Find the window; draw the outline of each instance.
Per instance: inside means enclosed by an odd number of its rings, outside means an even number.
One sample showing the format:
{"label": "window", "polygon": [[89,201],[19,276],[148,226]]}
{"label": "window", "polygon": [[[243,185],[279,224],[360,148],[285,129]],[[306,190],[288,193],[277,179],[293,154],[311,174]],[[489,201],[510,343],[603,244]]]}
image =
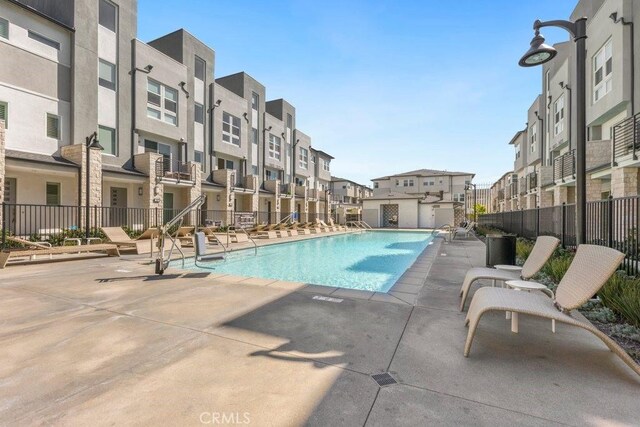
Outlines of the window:
{"label": "window", "polygon": [[254,175],[258,175],[258,166],[254,166],[256,165],[252,166],[252,174]]}
{"label": "window", "polygon": [[424,186],[434,186],[435,184],[435,180],[431,179],[429,180],[428,180],[424,182]]}
{"label": "window", "polygon": [[60,183],[48,182],[46,184],[46,206],[59,206],[61,202],[60,199]]}
{"label": "window", "polygon": [[561,95],[558,99],[554,104],[554,110],[553,108],[554,118],[554,135],[558,135],[560,133],[564,130],[564,95]]}
{"label": "window", "polygon": [[224,142],[235,145],[239,147],[241,145],[240,136],[240,129],[241,123],[239,118],[232,115],[226,112],[223,112],[223,117],[222,138]]}
{"label": "window", "polygon": [[196,78],[203,81],[205,80],[206,68],[206,64],[204,60],[196,56],[195,59],[195,63],[194,68],[195,78]]}
{"label": "window", "polygon": [[530,147],[530,152],[532,153],[536,151],[537,137],[537,125],[532,125],[529,131]]}
{"label": "window", "polygon": [[110,2],[105,0],[99,0],[99,24],[104,27],[114,32],[116,31],[116,6]]}
{"label": "window", "polygon": [[171,148],[169,145],[160,143],[150,140],[145,139],[144,144],[145,152],[151,152],[161,154],[165,157],[171,157]]}
{"label": "window", "polygon": [[375,189],[379,188],[379,184],[378,182],[374,182],[374,187]]}
{"label": "window", "polygon": [[177,108],[178,94],[177,90],[165,86],[150,79],[148,80],[147,99],[148,104],[147,109],[147,116],[155,119],[160,120],[172,125],[177,126]]}
{"label": "window", "polygon": [[0,37],[2,37],[8,39],[9,37],[9,23],[6,19],[0,18]]}
{"label": "window", "polygon": [[293,121],[292,116],[291,114],[287,114],[287,127],[288,129],[292,129],[293,127]]}
{"label": "window", "polygon": [[203,105],[196,102],[195,104],[194,115],[194,119],[196,123],[204,124],[204,107]]}
{"label": "window", "polygon": [[252,143],[256,145],[258,144],[258,129],[254,128],[252,128]]}
{"label": "window", "polygon": [[395,182],[396,186],[399,186],[400,184],[400,182],[397,178]]}
{"label": "window", "polygon": [[60,43],[44,36],[31,30],[28,30],[28,37],[41,43],[51,47],[57,50],[61,49],[60,48]]}
{"label": "window", "polygon": [[281,158],[281,139],[278,137],[270,133],[269,138],[269,157],[276,160],[280,160]]}
{"label": "window", "polygon": [[612,87],[612,41],[610,40],[593,56],[593,102],[595,103],[605,95],[611,91]]}
{"label": "window", "polygon": [[308,167],[308,150],[305,148],[300,148],[299,159],[299,164],[300,168],[305,169],[309,168]]}
{"label": "window", "polygon": [[0,120],[4,121],[5,127],[6,130],[8,127],[8,103],[1,101],[0,102]]}
{"label": "window", "polygon": [[218,168],[219,170],[226,169],[232,170],[235,169],[234,166],[234,162],[231,160],[226,160],[222,158],[218,158]]}
{"label": "window", "polygon": [[98,126],[98,139],[101,145],[104,149],[103,153],[106,154],[117,155],[117,143],[116,130],[112,128],[104,126]]}
{"label": "window", "polygon": [[201,151],[194,151],[194,161],[198,163],[200,163],[201,169],[202,170],[204,170],[204,153]]}
{"label": "window", "polygon": [[313,155],[311,157],[311,163],[315,165],[316,161],[316,157],[317,156]]}
{"label": "window", "polygon": [[258,110],[259,100],[259,95],[254,92],[252,92],[251,107],[252,109],[257,111]]}
{"label": "window", "polygon": [[412,179],[404,179],[403,182],[403,186],[406,187],[413,187],[414,185],[414,180]]}
{"label": "window", "polygon": [[109,62],[99,58],[99,85],[112,90],[116,90],[116,69],[115,65]]}
{"label": "window", "polygon": [[330,170],[330,161],[325,159],[322,159],[322,166],[323,170],[329,172]]}
{"label": "window", "polygon": [[515,158],[518,159],[520,158],[521,152],[521,148],[519,144],[517,145],[515,145]]}
{"label": "window", "polygon": [[454,193],[453,197],[453,201],[456,202],[464,202],[465,198],[465,197],[464,193]]}
{"label": "window", "polygon": [[276,172],[268,169],[266,171],[266,180],[276,180],[278,179],[277,174]]}
{"label": "window", "polygon": [[53,114],[47,113],[46,118],[46,136],[50,138],[56,139],[60,139],[60,123],[59,116]]}

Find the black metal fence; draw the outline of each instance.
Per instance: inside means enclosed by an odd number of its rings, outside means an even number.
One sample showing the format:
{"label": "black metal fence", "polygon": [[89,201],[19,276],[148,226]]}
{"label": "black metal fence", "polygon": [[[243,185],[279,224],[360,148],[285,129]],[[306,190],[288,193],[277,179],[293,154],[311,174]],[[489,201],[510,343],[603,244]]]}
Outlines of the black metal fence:
{"label": "black metal fence", "polygon": [[[101,227],[123,227],[135,232],[141,232],[149,228],[164,224],[177,215],[181,209],[101,207],[93,206],[89,208],[88,222],[86,206],[53,206],[29,204],[16,204],[2,203],[1,208],[1,228],[0,235],[2,247],[6,247],[6,236],[13,236],[38,241],[60,241],[59,236],[80,233],[88,226],[92,235],[96,235]],[[212,210],[203,209],[185,217],[185,225],[249,227],[259,223],[275,224],[288,215],[283,213],[254,211],[256,212],[238,211]],[[303,213],[290,216],[292,221],[314,221],[318,219],[326,222],[330,218],[324,213],[308,213],[306,217]]]}
{"label": "black metal fence", "polygon": [[[638,240],[640,236],[640,196],[628,197],[588,202],[586,208],[587,231],[585,238],[586,243],[606,246],[619,250],[627,255],[623,265],[626,271],[631,274],[637,274],[640,268],[639,249]],[[557,206],[517,211],[485,214],[478,217],[478,225],[495,228],[527,238],[533,239],[541,235],[553,235],[560,239],[563,248],[576,248],[575,223],[576,208],[574,204]]]}

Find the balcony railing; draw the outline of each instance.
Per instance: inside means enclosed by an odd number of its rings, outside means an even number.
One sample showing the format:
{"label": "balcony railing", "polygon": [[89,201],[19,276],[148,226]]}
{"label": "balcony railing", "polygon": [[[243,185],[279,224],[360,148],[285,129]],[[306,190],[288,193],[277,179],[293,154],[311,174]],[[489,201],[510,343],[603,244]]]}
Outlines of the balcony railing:
{"label": "balcony railing", "polygon": [[295,188],[295,192],[296,196],[304,198],[306,197],[307,190],[306,186],[302,185],[296,185]]}
{"label": "balcony railing", "polygon": [[530,191],[529,192],[533,191],[537,188],[538,184],[538,177],[537,172],[533,172],[527,175],[527,186],[528,184],[527,191]]}
{"label": "balcony railing", "polygon": [[613,166],[617,166],[619,160],[626,156],[630,156],[632,160],[638,160],[637,153],[640,149],[640,112],[634,116],[626,119],[613,128],[613,149],[612,162]]}
{"label": "balcony railing", "polygon": [[291,184],[280,184],[280,186],[279,191],[281,196],[292,196],[293,194],[293,185]]}
{"label": "balcony railing", "polygon": [[325,201],[326,199],[326,192],[322,190],[317,190],[318,192],[318,199],[322,201]]}
{"label": "balcony railing", "polygon": [[518,182],[517,177],[513,176],[512,181],[509,185],[509,191],[508,193],[510,198],[514,198],[518,196]]}
{"label": "balcony railing", "polygon": [[576,165],[575,154],[575,149],[554,159],[553,178],[556,182],[560,180],[563,182],[568,179],[572,179],[575,178],[575,169]]}
{"label": "balcony railing", "polygon": [[505,196],[505,191],[504,189],[500,189],[499,191],[498,189],[498,199],[500,200],[504,200]]}
{"label": "balcony railing", "polygon": [[174,179],[179,182],[182,181],[192,181],[195,174],[195,164],[191,164],[187,162],[182,162],[170,157],[161,157],[156,160],[156,177],[161,178]]}
{"label": "balcony railing", "polygon": [[518,181],[519,190],[519,194],[521,195],[525,195],[527,192],[527,180],[524,178]]}

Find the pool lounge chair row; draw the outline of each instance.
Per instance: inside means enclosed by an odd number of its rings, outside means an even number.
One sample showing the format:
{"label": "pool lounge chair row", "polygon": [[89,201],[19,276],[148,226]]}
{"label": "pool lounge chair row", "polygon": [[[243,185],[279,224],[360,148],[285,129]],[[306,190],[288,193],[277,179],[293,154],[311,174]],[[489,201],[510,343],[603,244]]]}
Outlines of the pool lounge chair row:
{"label": "pool lounge chair row", "polygon": [[[481,318],[486,313],[493,311],[504,311],[512,320],[512,332],[518,333],[517,316],[523,314],[552,320],[552,331],[555,332],[555,322],[579,327],[599,337],[609,349],[617,355],[635,372],[640,376],[640,367],[631,356],[606,334],[574,312],[597,293],[615,272],[623,260],[625,255],[617,250],[603,246],[585,244],[579,245],[571,264],[554,293],[544,285],[529,280],[538,273],[549,259],[558,245],[560,240],[550,236],[540,236],[537,240],[532,251],[520,271],[510,266],[499,266],[495,269],[487,268],[473,268],[468,271],[460,292],[461,298],[460,310],[464,310],[464,304],[472,283],[479,279],[492,280],[493,287],[484,287],[477,290],[473,296],[465,321],[468,331],[464,349],[464,357],[469,356],[473,340]],[[505,288],[495,287],[496,280],[506,283]]]}

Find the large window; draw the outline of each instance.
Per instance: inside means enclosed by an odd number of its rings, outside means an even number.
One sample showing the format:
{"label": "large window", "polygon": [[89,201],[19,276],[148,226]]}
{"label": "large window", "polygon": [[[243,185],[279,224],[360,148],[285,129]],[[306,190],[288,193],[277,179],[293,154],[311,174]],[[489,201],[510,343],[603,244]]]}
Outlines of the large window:
{"label": "large window", "polygon": [[277,180],[278,178],[278,174],[277,172],[272,170],[266,169],[266,180]]}
{"label": "large window", "polygon": [[28,37],[34,40],[58,50],[60,49],[60,43],[56,41],[42,35],[31,30],[28,30]]}
{"label": "large window", "polygon": [[291,114],[287,114],[287,127],[288,129],[292,129],[293,127],[293,119]]}
{"label": "large window", "polygon": [[194,119],[196,123],[204,124],[204,106],[201,104],[196,102],[195,104],[194,113]]}
{"label": "large window", "polygon": [[404,179],[403,182],[403,186],[406,187],[413,187],[414,185],[414,180],[412,179]]}
{"label": "large window", "polygon": [[99,24],[104,27],[114,32],[116,31],[116,6],[112,3],[106,0],[99,0]]}
{"label": "large window", "polygon": [[521,154],[521,148],[519,144],[517,145],[515,145],[515,158],[518,159],[520,158]]}
{"label": "large window", "polygon": [[241,146],[240,134],[241,128],[241,122],[239,118],[232,115],[226,112],[223,112],[222,138],[224,142],[235,145],[239,147]]}
{"label": "large window", "polygon": [[6,102],[0,101],[0,120],[4,121],[5,127],[6,130],[8,127],[8,103]]}
{"label": "large window", "polygon": [[329,172],[330,170],[330,161],[325,159],[322,159],[322,169],[325,171]]}
{"label": "large window", "polygon": [[165,86],[150,79],[148,81],[148,94],[147,116],[155,119],[160,120],[172,125],[177,126],[178,96],[177,90]]}
{"label": "large window", "polygon": [[8,39],[9,37],[9,23],[6,19],[0,18],[0,37]]}
{"label": "large window", "polygon": [[258,129],[254,128],[252,128],[252,143],[256,145],[258,144],[258,136],[259,134]]}
{"label": "large window", "polygon": [[195,162],[200,163],[201,169],[202,170],[204,170],[204,153],[201,151],[194,150],[194,160]]}
{"label": "large window", "polygon": [[554,118],[554,135],[557,135],[564,131],[564,95],[561,95],[556,101],[553,108]]}
{"label": "large window", "polygon": [[195,59],[195,64],[194,68],[195,78],[196,78],[203,81],[205,80],[206,68],[206,64],[204,60],[196,56]]}
{"label": "large window", "polygon": [[259,95],[254,92],[252,92],[251,106],[253,110],[258,110],[259,100]]}
{"label": "large window", "polygon": [[109,62],[99,58],[99,85],[112,90],[116,90],[116,69],[115,65]]}
{"label": "large window", "polygon": [[529,132],[530,148],[530,152],[532,153],[536,151],[537,139],[537,127],[538,126],[534,125],[530,127]]}
{"label": "large window", "polygon": [[308,167],[308,150],[305,148],[300,148],[299,159],[299,164],[300,168],[305,169],[309,168]]}
{"label": "large window", "polygon": [[47,113],[46,118],[46,137],[60,140],[60,120],[59,116],[53,114]]}
{"label": "large window", "polygon": [[98,126],[98,139],[101,145],[104,149],[103,153],[106,154],[117,155],[117,139],[116,130],[112,128],[104,126]]}
{"label": "large window", "polygon": [[234,170],[234,161],[230,160],[226,160],[222,158],[218,158],[217,162],[218,164],[218,169],[221,170],[225,169]]}
{"label": "large window", "polygon": [[464,193],[454,193],[453,197],[453,201],[456,202],[463,202],[465,201],[465,197]]}
{"label": "large window", "polygon": [[166,158],[171,158],[171,148],[169,145],[145,139],[144,144],[145,152],[149,152],[161,154]]}
{"label": "large window", "polygon": [[61,203],[61,198],[60,183],[48,182],[46,184],[46,206],[59,206]]}
{"label": "large window", "polygon": [[269,138],[269,158],[280,160],[281,158],[281,139],[278,137],[270,133]]}
{"label": "large window", "polygon": [[593,56],[593,102],[595,103],[605,95],[611,91],[612,87],[612,41],[610,40]]}

